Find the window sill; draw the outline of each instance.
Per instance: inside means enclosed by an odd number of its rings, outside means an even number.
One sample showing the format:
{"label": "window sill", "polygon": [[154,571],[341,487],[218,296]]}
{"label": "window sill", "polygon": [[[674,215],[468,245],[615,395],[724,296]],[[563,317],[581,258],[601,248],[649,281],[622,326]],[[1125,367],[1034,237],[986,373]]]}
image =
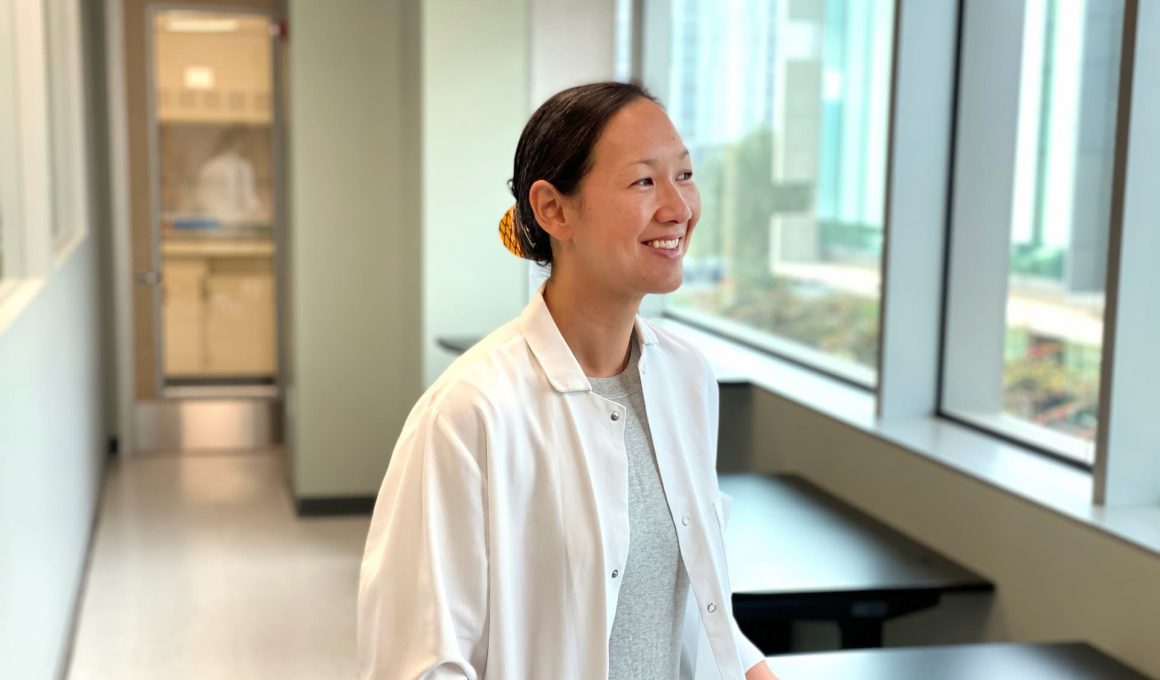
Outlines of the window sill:
{"label": "window sill", "polygon": [[0,281],[0,335],[4,334],[7,330],[21,315],[44,285],[44,279],[19,279],[8,281]]}
{"label": "window sill", "polygon": [[1154,553],[1160,554],[1160,506],[1105,507],[1092,504],[1092,475],[1019,446],[941,418],[923,417],[903,420],[881,421],[876,418],[874,394],[672,319],[660,320],[661,325],[704,352],[722,384],[746,383],[789,400],[974,479],[990,485],[1087,526]]}
{"label": "window sill", "polygon": [[53,266],[54,270],[62,267],[85,240],[87,234],[84,232],[70,232],[65,234],[58,236],[54,244]]}

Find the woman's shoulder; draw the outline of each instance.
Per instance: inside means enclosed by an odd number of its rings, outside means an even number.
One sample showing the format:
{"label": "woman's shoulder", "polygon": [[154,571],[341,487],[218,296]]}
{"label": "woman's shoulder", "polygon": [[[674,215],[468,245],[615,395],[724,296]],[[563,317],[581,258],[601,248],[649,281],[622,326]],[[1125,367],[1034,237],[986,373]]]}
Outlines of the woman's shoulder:
{"label": "woman's shoulder", "polygon": [[451,419],[464,412],[481,413],[504,412],[503,406],[518,390],[518,386],[534,378],[532,365],[526,343],[516,321],[505,324],[481,340],[456,359],[427,390],[419,402],[431,412]]}

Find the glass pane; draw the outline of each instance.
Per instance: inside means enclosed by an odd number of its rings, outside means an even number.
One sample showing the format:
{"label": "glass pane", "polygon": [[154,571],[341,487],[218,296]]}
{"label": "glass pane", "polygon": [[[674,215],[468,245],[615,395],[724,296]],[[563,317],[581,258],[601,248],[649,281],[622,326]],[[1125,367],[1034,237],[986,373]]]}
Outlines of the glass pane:
{"label": "glass pane", "polygon": [[163,269],[163,352],[166,385],[273,382],[277,363],[273,222],[275,206],[271,26],[266,16],[165,10],[154,15],[154,96],[157,150],[160,249]]}
{"label": "glass pane", "polygon": [[[1070,0],[1026,0],[1014,195],[1011,223],[1011,248],[1002,408],[1008,416],[1090,443],[1096,434],[1115,123],[1123,4],[1118,2]],[[1091,462],[1092,447],[1078,448],[1086,462]]]}
{"label": "glass pane", "polygon": [[870,3],[857,0],[751,0],[723,3],[706,0],[672,0],[669,69],[665,104],[693,154],[703,207],[702,218],[690,246],[684,287],[670,299],[670,309],[680,315],[870,386],[875,381],[888,112],[894,3]]}
{"label": "glass pane", "polygon": [[75,194],[78,188],[74,187],[72,171],[77,163],[76,147],[80,143],[70,122],[75,108],[80,105],[78,88],[81,83],[71,64],[70,52],[77,47],[69,38],[69,10],[62,1],[46,3],[46,61],[48,66],[49,156],[52,189],[50,235],[53,243],[57,243],[76,228],[79,217],[72,208]]}

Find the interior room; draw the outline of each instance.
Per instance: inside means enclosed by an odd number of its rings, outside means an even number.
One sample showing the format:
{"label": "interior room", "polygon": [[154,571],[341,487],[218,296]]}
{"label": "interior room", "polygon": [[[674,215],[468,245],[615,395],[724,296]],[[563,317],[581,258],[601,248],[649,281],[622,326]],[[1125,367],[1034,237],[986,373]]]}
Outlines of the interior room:
{"label": "interior room", "polygon": [[[645,455],[677,562],[684,624],[704,643],[674,642],[679,678],[1125,680],[1160,676],[1160,396],[1157,364],[1160,213],[1160,3],[1143,0],[287,0],[0,0],[0,678],[83,680],[150,678],[507,678],[515,673],[617,677],[615,635],[631,579],[640,519],[620,477],[633,445],[625,434],[607,452],[581,446],[587,476],[535,477],[528,498],[580,488],[526,574],[568,553],[561,593],[587,592],[588,609],[561,612],[603,632],[596,656],[556,654],[545,622],[524,666],[512,665],[504,615],[531,611],[560,593],[502,593],[493,532],[516,486],[497,461],[519,460],[521,436],[474,448],[437,422],[430,430],[468,453],[408,465],[427,409],[470,371],[524,361],[546,404],[577,404],[609,377],[585,370],[563,388],[545,355],[586,370],[578,339],[547,292],[568,280],[584,239],[548,229],[548,194],[565,206],[592,185],[552,194],[522,184],[517,146],[534,113],[567,88],[596,83],[639,86],[679,137],[680,178],[627,182],[651,224],[681,224],[677,288],[635,291],[619,350],[644,386],[697,384],[695,405],[671,390],[647,400]],[[374,660],[375,604],[374,580],[382,562],[427,584],[461,571],[485,587],[487,636],[466,625],[475,600],[411,591],[424,608],[383,613],[385,631],[462,629],[453,654],[435,644]],[[432,535],[476,525],[487,564],[429,558]],[[513,227],[551,236],[552,266],[512,254],[500,220],[515,203]],[[471,459],[469,494],[403,493],[408,474],[426,480]],[[532,432],[593,431],[523,403],[501,414]],[[601,121],[579,176],[602,172],[612,128],[628,119],[620,108]],[[528,471],[556,470],[561,448],[535,439]],[[546,355],[527,320],[538,312],[556,346]],[[618,402],[599,427],[640,426]],[[552,518],[527,512],[515,524],[531,536]],[[423,533],[376,544],[408,520]],[[579,587],[590,570],[608,599]],[[688,206],[685,218],[661,219],[666,205]],[[706,599],[705,578],[724,594]],[[697,558],[721,567],[706,577]]]}

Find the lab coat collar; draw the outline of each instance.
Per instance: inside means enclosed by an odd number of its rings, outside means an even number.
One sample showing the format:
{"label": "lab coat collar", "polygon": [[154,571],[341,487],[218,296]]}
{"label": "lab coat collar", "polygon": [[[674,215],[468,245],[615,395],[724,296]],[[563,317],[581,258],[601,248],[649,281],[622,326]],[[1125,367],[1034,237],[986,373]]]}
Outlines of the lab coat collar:
{"label": "lab coat collar", "polygon": [[[543,294],[546,283],[541,285],[520,316],[520,328],[531,350],[553,388],[559,392],[591,391],[591,385],[560,332],[546,305]],[[638,315],[634,323],[634,329],[642,350],[639,365],[643,372],[647,357],[646,348],[658,343],[658,336],[648,323]]]}

